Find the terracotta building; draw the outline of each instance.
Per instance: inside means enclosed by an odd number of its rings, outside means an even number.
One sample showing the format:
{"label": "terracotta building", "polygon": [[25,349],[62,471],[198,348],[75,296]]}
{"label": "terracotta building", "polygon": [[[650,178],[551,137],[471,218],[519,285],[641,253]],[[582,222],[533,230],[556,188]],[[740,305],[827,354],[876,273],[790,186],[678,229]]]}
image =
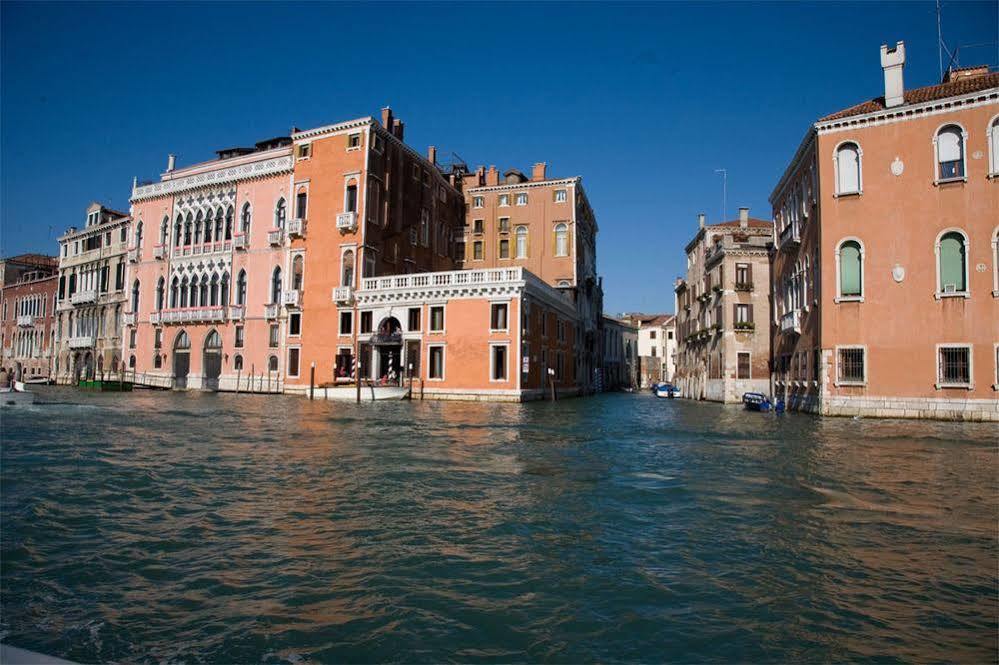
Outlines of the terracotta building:
{"label": "terracotta building", "polygon": [[0,365],[19,379],[47,379],[51,373],[55,341],[55,329],[56,293],[58,281],[58,258],[34,254],[24,254],[0,261]]}
{"label": "terracotta building", "polygon": [[97,203],[88,206],[84,228],[70,227],[60,239],[58,301],[56,332],[56,354],[53,367],[56,380],[61,383],[71,383],[81,379],[89,379],[116,374],[121,370],[121,346],[122,316],[126,298],[125,283],[127,242],[131,218],[127,214],[110,209]]}
{"label": "terracotta building", "polygon": [[769,258],[773,229],[772,221],[750,218],[748,208],[740,208],[739,219],[706,226],[704,214],[699,215],[699,231],[686,247],[687,261],[687,278],[678,280],[675,291],[676,297],[678,339],[676,381],[684,397],[723,402],[739,402],[745,392],[769,392],[770,345],[767,322],[770,318],[769,283]]}
{"label": "terracotta building", "polygon": [[549,178],[546,163],[536,163],[529,178],[519,170],[511,169],[501,175],[494,166],[478,168],[462,177],[466,211],[460,248],[465,268],[472,269],[520,266],[528,270],[546,283],[560,290],[574,302],[579,326],[575,354],[578,365],[574,370],[584,391],[594,390],[601,365],[602,285],[596,271],[596,239],[599,228],[579,177]]}
{"label": "terracotta building", "polygon": [[884,95],[823,117],[811,126],[771,196],[776,224],[772,275],[774,391],[794,408],[828,414],[931,418],[999,419],[999,283],[997,245],[999,230],[999,74],[977,67],[949,71],[940,84],[911,89],[904,87],[905,48],[901,41],[894,47],[881,46]]}

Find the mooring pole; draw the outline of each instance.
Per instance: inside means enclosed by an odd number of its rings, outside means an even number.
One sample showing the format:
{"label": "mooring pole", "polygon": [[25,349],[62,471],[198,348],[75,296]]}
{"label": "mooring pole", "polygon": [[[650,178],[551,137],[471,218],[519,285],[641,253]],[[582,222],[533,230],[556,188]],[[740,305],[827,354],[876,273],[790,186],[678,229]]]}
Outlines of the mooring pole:
{"label": "mooring pole", "polygon": [[315,362],[312,362],[310,372],[310,401],[314,400],[314,394],[315,372]]}

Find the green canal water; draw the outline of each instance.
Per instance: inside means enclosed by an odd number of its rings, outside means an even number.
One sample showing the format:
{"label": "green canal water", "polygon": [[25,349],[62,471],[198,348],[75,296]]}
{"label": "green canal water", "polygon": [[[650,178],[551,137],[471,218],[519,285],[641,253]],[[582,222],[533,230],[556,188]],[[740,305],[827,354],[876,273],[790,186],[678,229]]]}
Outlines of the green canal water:
{"label": "green canal water", "polygon": [[735,408],[622,394],[526,405],[400,402],[354,405],[280,397],[149,392],[101,394],[47,388],[43,406],[2,412],[2,562],[0,636],[6,643],[77,661],[237,663],[603,661],[755,662],[904,661],[997,661],[999,477],[996,428],[991,425],[752,415]]}

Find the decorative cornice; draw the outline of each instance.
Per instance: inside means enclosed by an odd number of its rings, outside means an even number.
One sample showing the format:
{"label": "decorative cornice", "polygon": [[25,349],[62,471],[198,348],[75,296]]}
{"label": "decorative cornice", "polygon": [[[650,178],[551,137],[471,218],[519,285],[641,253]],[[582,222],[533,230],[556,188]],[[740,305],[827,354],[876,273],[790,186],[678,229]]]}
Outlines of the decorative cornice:
{"label": "decorative cornice", "polygon": [[326,135],[330,135],[350,130],[363,128],[373,123],[373,118],[369,116],[361,118],[293,133],[291,137],[293,141],[297,142],[306,139],[311,139],[320,137]]}
{"label": "decorative cornice", "polygon": [[264,177],[290,172],[293,168],[293,157],[289,155],[189,176],[147,185],[134,187],[130,201],[132,202],[164,196],[187,190]]}
{"label": "decorative cornice", "polygon": [[122,217],[110,221],[76,230],[75,232],[65,234],[57,238],[59,243],[69,240],[74,240],[95,235],[99,235],[111,230],[116,229],[123,225],[127,226],[132,222],[132,217]]}
{"label": "decorative cornice", "polygon": [[578,183],[582,180],[579,176],[555,180],[533,181],[527,181],[522,183],[487,186],[476,187],[465,190],[469,193],[489,192],[507,190],[511,191],[516,190],[546,186],[569,185]]}
{"label": "decorative cornice", "polygon": [[999,87],[915,104],[906,105],[884,109],[865,114],[815,122],[815,128],[821,134],[867,126],[885,124],[949,112],[964,108],[969,108],[985,105],[999,101]]}

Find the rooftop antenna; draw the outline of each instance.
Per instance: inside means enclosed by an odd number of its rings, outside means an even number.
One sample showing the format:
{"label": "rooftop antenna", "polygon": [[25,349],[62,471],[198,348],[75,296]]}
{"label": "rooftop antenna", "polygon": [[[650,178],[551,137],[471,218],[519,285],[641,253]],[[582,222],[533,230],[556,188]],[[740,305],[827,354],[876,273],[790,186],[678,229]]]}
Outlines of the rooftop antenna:
{"label": "rooftop antenna", "polygon": [[726,221],[727,209],[727,170],[723,168],[715,169],[714,173],[721,173],[723,177],[723,201],[721,219],[722,222]]}
{"label": "rooftop antenna", "polygon": [[936,0],[936,14],[938,38],[938,56],[940,81],[943,81],[943,51],[942,28],[941,5],[941,0]]}

